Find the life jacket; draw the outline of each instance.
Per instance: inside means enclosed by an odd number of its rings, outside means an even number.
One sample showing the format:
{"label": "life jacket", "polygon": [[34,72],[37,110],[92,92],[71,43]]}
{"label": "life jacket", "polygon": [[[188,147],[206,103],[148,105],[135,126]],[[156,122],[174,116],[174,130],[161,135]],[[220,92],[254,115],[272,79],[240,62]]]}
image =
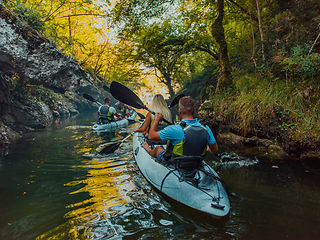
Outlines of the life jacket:
{"label": "life jacket", "polygon": [[126,108],[122,108],[120,111],[120,112],[122,116],[123,117],[127,115],[127,109]]}
{"label": "life jacket", "polygon": [[204,157],[206,156],[207,142],[207,130],[205,126],[201,124],[202,125],[198,126],[187,125],[186,122],[182,121],[183,122],[178,123],[183,129],[184,133],[184,137],[182,141],[174,146],[172,144],[169,140],[167,143],[167,148],[165,156],[166,159],[168,159],[179,156],[197,156]]}
{"label": "life jacket", "polygon": [[105,106],[101,106],[100,110],[99,119],[107,120],[110,121],[114,121],[114,115],[110,113],[109,108],[109,106],[103,105]]}
{"label": "life jacket", "polygon": [[117,105],[117,112],[121,114],[122,117],[125,117],[127,114],[127,109],[125,108],[125,104],[121,102]]}
{"label": "life jacket", "polygon": [[168,175],[176,169],[180,174],[180,181],[186,181],[190,182],[197,187],[200,179],[200,175],[198,173],[198,178],[196,178],[196,174],[203,168],[203,159],[206,155],[207,143],[207,130],[204,125],[196,126],[187,125],[183,120],[182,122],[178,123],[183,129],[184,133],[184,137],[181,142],[174,146],[168,140],[167,144],[167,148],[166,152],[164,156],[166,160],[166,164],[173,166],[174,168],[166,175],[161,184],[161,189],[163,184],[163,183]]}
{"label": "life jacket", "polygon": [[[163,123],[162,122],[158,124],[158,131],[162,130],[163,129],[169,125],[165,123]],[[151,120],[151,121],[148,127],[147,131],[149,134],[149,131],[154,121],[155,120]]]}

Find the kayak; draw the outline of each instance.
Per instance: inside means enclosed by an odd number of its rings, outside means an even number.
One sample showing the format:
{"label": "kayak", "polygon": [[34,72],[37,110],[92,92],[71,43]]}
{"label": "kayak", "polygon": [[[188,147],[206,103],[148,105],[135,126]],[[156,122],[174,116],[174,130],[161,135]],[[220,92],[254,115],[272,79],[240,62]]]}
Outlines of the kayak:
{"label": "kayak", "polygon": [[132,115],[124,119],[117,121],[107,123],[103,123],[99,122],[95,123],[92,128],[95,131],[114,131],[119,128],[123,128],[127,127],[130,122],[135,122],[135,119],[137,115],[137,113],[133,108],[130,112],[131,114]]}
{"label": "kayak", "polygon": [[197,176],[197,184],[191,181],[183,180],[183,177],[175,166],[161,163],[149,155],[142,145],[145,140],[145,138],[142,133],[133,133],[133,153],[137,164],[141,172],[148,182],[161,193],[171,199],[198,211],[205,213],[215,218],[221,218],[228,215],[230,208],[230,203],[228,194],[229,192],[225,183],[221,180],[216,172],[208,165],[203,160],[203,168],[194,176]]}

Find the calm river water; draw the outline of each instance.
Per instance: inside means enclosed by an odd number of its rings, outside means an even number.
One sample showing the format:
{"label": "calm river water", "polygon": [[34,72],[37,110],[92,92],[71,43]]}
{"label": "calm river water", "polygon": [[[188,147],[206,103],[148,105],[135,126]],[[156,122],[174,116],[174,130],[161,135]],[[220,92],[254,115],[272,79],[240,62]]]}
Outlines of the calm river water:
{"label": "calm river water", "polygon": [[220,146],[222,158],[228,157],[232,161],[223,162],[211,154],[207,156],[206,162],[213,166],[232,191],[246,199],[232,198],[230,215],[224,220],[216,220],[185,208],[179,204],[168,202],[151,188],[139,171],[132,154],[132,143],[129,138],[114,154],[100,156],[94,152],[97,147],[107,142],[117,142],[127,136],[138,123],[112,133],[99,134],[91,131],[97,113],[93,112],[58,121],[45,130],[27,134],[9,149],[9,154],[0,157],[0,239],[120,239],[243,239],[247,240],[268,239],[302,239],[313,240],[320,239],[320,171],[304,165],[297,161],[276,161],[238,155],[230,150],[226,151]]}

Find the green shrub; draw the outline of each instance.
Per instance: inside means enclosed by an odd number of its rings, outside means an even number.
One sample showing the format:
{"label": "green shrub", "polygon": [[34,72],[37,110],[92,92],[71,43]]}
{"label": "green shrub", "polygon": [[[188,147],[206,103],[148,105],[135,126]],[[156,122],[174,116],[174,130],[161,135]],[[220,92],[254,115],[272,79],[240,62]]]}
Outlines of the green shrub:
{"label": "green shrub", "polygon": [[246,74],[242,73],[234,73],[234,79],[236,79],[236,87],[234,91],[219,93],[215,93],[210,100],[206,102],[205,108],[207,112],[220,119],[222,119],[227,123],[237,126],[244,134],[257,126],[271,126],[279,128],[279,137],[285,133],[290,135],[294,139],[301,140],[299,139],[308,137],[316,139],[320,139],[320,88],[316,83],[307,85],[304,82],[286,83],[282,81],[277,81],[267,78],[263,79],[259,78],[253,74]]}
{"label": "green shrub", "polygon": [[15,2],[9,2],[8,4],[11,10],[16,14],[18,18],[24,21],[30,27],[42,33],[44,32],[45,28],[45,24],[42,20],[41,16],[40,16],[39,12],[36,11],[28,7],[19,1]]}
{"label": "green shrub", "polygon": [[285,72],[287,79],[292,80],[314,80],[320,77],[320,71],[319,73],[320,65],[320,54],[316,53],[308,54],[310,50],[310,46],[305,44],[305,47],[298,46],[294,47],[288,57],[282,57],[278,58],[278,62],[282,68],[281,71]]}

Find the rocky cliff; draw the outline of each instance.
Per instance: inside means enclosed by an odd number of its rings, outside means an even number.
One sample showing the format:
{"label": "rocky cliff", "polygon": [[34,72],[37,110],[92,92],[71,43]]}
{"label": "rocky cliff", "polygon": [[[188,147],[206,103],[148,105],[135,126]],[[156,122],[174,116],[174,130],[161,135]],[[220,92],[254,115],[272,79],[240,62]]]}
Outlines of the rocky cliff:
{"label": "rocky cliff", "polygon": [[82,110],[95,106],[82,97],[82,93],[87,93],[98,99],[100,96],[100,92],[94,84],[90,76],[72,57],[64,55],[50,41],[18,19],[11,11],[0,4],[0,146],[4,146],[25,132],[41,128],[45,128],[54,116],[67,116],[77,114]]}

